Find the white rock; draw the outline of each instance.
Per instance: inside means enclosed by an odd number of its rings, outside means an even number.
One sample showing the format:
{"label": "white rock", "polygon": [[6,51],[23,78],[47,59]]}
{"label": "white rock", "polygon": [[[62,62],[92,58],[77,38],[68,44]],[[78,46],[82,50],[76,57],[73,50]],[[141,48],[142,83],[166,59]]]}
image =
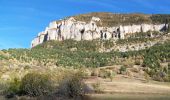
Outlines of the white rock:
{"label": "white rock", "polygon": [[96,17],[92,17],[92,21],[100,21],[100,18]]}
{"label": "white rock", "polygon": [[5,74],[1,76],[1,79],[5,81],[10,80],[12,78],[8,75]]}
{"label": "white rock", "polygon": [[90,40],[102,38],[103,39],[110,39],[112,38],[117,39],[119,38],[124,39],[126,34],[130,34],[138,32],[156,31],[160,31],[167,25],[163,24],[156,25],[150,24],[131,25],[121,26],[123,25],[112,27],[98,27],[96,23],[96,22],[100,21],[100,18],[96,17],[92,17],[91,21],[88,23],[80,21],[76,21],[73,17],[70,17],[70,18],[59,21],[54,21],[49,24],[49,27],[46,27],[45,31],[39,33],[37,37],[31,42],[31,47],[33,47],[46,41],[51,40],[56,40],[60,41],[68,39],[71,39],[79,41],[82,40]]}

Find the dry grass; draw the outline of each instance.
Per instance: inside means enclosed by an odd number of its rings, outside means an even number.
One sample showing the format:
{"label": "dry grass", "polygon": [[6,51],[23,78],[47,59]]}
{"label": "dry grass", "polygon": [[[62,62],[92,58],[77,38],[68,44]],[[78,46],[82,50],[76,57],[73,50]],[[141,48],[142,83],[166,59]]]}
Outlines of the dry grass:
{"label": "dry grass", "polygon": [[116,14],[104,12],[100,12],[96,13],[83,14],[75,16],[74,17],[75,19],[79,21],[90,22],[90,21],[93,16],[95,17],[99,17],[101,20],[101,22],[97,22],[98,26],[105,26],[110,27],[118,25],[128,25],[135,24],[146,23],[150,23],[152,22],[150,18],[150,15],[140,14]]}
{"label": "dry grass", "polygon": [[96,78],[92,80],[87,80],[86,83],[89,84],[93,84],[97,82],[100,82],[100,87],[104,88],[103,89],[102,91],[105,93],[137,93],[142,94],[140,93],[145,94],[169,94],[170,92],[170,84],[168,85],[160,82],[154,83],[154,81],[153,81],[146,83],[144,79],[141,79],[129,78],[126,76],[118,75],[112,80],[114,81],[110,81],[110,79],[108,79]]}

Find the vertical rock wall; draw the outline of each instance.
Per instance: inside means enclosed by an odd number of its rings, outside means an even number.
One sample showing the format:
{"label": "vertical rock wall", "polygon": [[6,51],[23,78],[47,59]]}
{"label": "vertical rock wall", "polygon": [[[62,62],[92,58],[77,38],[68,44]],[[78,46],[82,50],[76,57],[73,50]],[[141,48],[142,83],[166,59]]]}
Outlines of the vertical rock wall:
{"label": "vertical rock wall", "polygon": [[161,24],[157,25],[151,24],[130,25],[122,26],[123,25],[112,27],[98,27],[96,23],[99,22],[100,22],[100,18],[94,17],[92,17],[91,21],[87,23],[85,22],[80,21],[76,21],[73,17],[69,18],[64,20],[51,22],[49,25],[50,26],[46,28],[45,31],[39,33],[37,37],[32,41],[31,46],[32,47],[33,47],[46,41],[51,40],[55,40],[62,41],[67,39],[71,39],[79,41],[81,40],[85,40],[102,39],[112,39],[110,38],[117,39],[124,39],[126,34],[130,34],[138,32],[157,31],[162,31],[166,26],[167,28],[166,24]]}

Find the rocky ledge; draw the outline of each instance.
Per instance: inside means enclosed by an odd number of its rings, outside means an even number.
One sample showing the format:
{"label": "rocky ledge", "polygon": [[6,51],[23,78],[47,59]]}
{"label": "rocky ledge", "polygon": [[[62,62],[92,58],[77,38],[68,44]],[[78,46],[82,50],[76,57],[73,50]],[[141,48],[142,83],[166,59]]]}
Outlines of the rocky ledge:
{"label": "rocky ledge", "polygon": [[102,25],[101,20],[99,17],[95,16],[93,16],[89,22],[81,21],[76,20],[74,17],[70,17],[63,20],[58,21],[54,21],[50,23],[48,27],[46,27],[45,31],[40,32],[36,38],[34,38],[31,44],[31,47],[34,47],[46,41],[53,40],[63,41],[64,40],[69,39],[78,40],[76,41],[85,40],[102,39],[106,40],[111,39],[116,39],[114,40],[120,39],[124,39],[126,35],[138,32],[157,31],[163,31],[167,29],[168,28],[168,24],[163,23],[161,24],[151,24],[153,23],[147,24],[146,23],[127,25],[119,25],[111,27],[99,26],[96,24],[99,23]]}

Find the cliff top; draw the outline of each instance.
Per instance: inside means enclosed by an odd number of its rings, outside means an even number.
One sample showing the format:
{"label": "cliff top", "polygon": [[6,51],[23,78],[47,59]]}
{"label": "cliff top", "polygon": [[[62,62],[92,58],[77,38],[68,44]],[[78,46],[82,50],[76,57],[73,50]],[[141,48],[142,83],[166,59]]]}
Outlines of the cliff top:
{"label": "cliff top", "polygon": [[[82,14],[74,16],[66,17],[65,19],[72,17],[76,19],[78,21],[80,21],[87,22],[87,23],[91,21],[92,17],[97,17],[101,19],[101,21],[97,23],[98,25],[99,26],[112,27],[112,26],[123,25],[140,24],[143,23],[149,24],[151,23],[155,24],[170,23],[170,15],[162,14],[152,14],[154,15],[148,14],[137,13],[121,14],[117,13],[101,12],[94,12],[92,13]],[[59,20],[55,22],[59,22],[62,20]]]}

